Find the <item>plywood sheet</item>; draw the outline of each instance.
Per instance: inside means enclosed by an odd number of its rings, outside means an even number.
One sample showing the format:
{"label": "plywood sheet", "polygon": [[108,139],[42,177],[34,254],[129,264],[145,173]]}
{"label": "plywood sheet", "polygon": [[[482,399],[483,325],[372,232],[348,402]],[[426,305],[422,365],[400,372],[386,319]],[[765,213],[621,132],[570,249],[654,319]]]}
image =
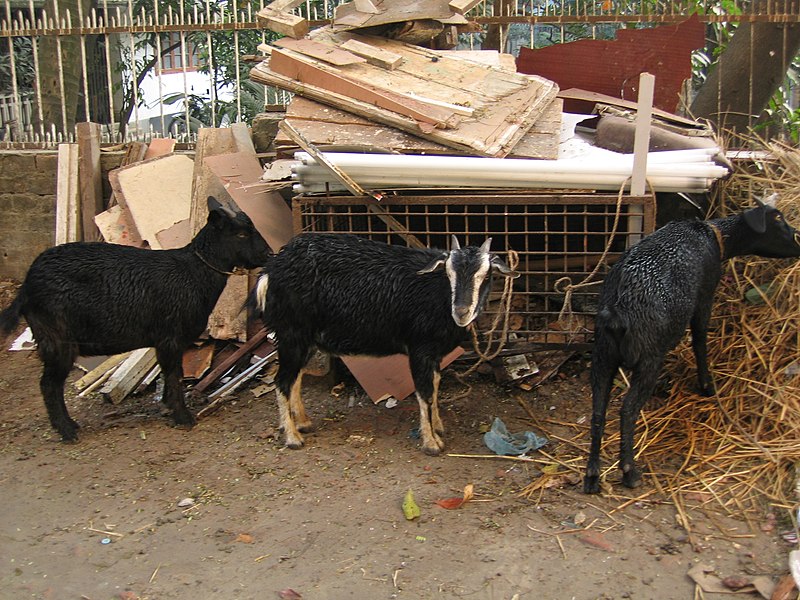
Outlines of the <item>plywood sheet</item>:
{"label": "plywood sheet", "polygon": [[120,169],[118,173],[119,185],[123,193],[127,207],[139,233],[152,249],[162,249],[156,234],[189,217],[191,199],[193,164],[192,159],[184,155],[169,155]]}

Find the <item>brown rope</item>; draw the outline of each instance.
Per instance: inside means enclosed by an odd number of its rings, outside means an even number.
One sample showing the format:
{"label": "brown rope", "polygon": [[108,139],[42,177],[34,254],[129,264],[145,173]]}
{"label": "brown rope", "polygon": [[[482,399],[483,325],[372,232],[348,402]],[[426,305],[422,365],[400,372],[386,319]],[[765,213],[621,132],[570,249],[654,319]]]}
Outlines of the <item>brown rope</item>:
{"label": "brown rope", "polygon": [[[455,373],[456,378],[464,384],[463,378],[474,372],[481,363],[490,361],[498,356],[504,347],[508,332],[510,311],[513,294],[513,277],[506,277],[504,281],[504,287],[501,297],[502,310],[497,312],[494,317],[491,326],[485,334],[487,338],[485,350],[481,349],[478,337],[477,327],[473,321],[468,327],[475,352],[478,356],[478,360],[466,370],[460,373]],[[512,249],[508,249],[508,266],[512,271],[516,271],[519,261],[518,253]],[[495,339],[495,333],[501,318],[503,319],[502,330],[500,334],[498,347],[494,351],[490,351]],[[457,397],[461,398],[468,393],[469,389]]]}
{"label": "brown rope", "polygon": [[[610,235],[603,252],[590,273],[579,283],[573,284],[571,279],[565,276],[559,279],[554,283],[554,291],[564,294],[564,300],[562,308],[559,314],[559,322],[567,315],[570,322],[571,322],[573,312],[572,307],[572,294],[575,289],[599,284],[602,281],[591,281],[605,262],[617,232],[621,212],[622,200],[625,187],[632,177],[628,177],[619,188],[614,219]],[[652,195],[655,195],[653,188],[648,184]]]}

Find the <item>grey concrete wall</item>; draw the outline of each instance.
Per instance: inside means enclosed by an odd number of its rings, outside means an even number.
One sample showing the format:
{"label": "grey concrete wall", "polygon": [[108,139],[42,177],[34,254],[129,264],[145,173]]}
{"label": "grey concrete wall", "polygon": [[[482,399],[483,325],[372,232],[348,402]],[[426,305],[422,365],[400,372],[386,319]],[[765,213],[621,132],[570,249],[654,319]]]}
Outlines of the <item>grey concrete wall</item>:
{"label": "grey concrete wall", "polygon": [[0,278],[21,280],[35,257],[54,243],[57,151],[1,151],[0,156]]}
{"label": "grey concrete wall", "polygon": [[[44,250],[54,244],[55,226],[57,170],[57,150],[5,150],[0,152],[0,279],[12,279],[21,281],[35,257]],[[102,157],[104,192],[107,198],[110,193],[105,172],[119,165],[122,156],[122,152],[104,153]]]}

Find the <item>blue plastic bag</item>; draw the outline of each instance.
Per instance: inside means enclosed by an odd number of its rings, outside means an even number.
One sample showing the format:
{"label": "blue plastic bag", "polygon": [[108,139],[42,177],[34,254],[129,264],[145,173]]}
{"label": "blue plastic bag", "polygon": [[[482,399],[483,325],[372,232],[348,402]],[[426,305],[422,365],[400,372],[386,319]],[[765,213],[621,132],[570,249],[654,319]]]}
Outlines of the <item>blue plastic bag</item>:
{"label": "blue plastic bag", "polygon": [[484,442],[486,446],[498,455],[521,455],[537,449],[545,445],[548,441],[546,437],[541,437],[530,431],[514,434],[509,433],[505,424],[500,418],[495,417],[491,429],[484,434]]}

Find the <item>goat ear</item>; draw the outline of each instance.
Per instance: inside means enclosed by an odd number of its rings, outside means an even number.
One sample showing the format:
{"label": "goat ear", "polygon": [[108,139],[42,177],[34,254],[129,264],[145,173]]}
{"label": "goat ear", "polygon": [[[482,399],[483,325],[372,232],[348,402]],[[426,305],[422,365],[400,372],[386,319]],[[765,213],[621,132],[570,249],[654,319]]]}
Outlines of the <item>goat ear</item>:
{"label": "goat ear", "polygon": [[209,212],[213,211],[221,207],[222,206],[218,200],[213,196],[208,196],[207,199],[207,203]]}
{"label": "goat ear", "polygon": [[502,259],[496,256],[492,256],[491,263],[492,269],[496,271],[501,275],[512,278],[517,278],[520,274],[516,271],[512,270]]}
{"label": "goat ear", "polygon": [[766,230],[766,211],[764,206],[761,206],[745,211],[742,216],[746,224],[754,231],[759,234],[763,234]]}
{"label": "goat ear", "polygon": [[425,267],[416,272],[421,275],[434,272],[441,269],[445,268],[446,261],[449,254],[443,254],[441,257],[437,258],[430,263]]}

